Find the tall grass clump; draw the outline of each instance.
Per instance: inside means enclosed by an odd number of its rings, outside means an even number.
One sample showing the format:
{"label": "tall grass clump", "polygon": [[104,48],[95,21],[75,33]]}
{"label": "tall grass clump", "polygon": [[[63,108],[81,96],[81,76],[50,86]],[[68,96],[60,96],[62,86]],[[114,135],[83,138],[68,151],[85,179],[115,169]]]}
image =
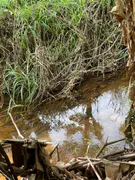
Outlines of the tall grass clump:
{"label": "tall grass clump", "polygon": [[98,1],[74,0],[18,0],[18,1],[2,0],[0,14],[3,14],[0,20],[2,27],[0,31],[1,38],[1,48],[0,55],[2,60],[4,81],[3,82],[4,92],[9,94],[11,99],[16,103],[20,102],[29,105],[33,102],[40,102],[47,97],[52,97],[56,98],[61,97],[66,97],[70,96],[71,91],[78,81],[82,79],[85,73],[89,72],[96,73],[100,73],[104,74],[106,70],[110,71],[116,69],[117,65],[125,55],[125,49],[121,49],[119,42],[120,37],[119,32],[119,27],[112,22],[112,18],[109,12],[112,1],[111,0],[106,4],[103,0],[100,2]]}

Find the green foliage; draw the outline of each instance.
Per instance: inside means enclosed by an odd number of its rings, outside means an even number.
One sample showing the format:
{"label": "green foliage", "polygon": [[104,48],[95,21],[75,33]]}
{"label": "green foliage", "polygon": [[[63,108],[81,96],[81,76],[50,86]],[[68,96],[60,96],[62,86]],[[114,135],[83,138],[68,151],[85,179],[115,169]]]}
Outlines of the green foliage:
{"label": "green foliage", "polygon": [[[46,85],[48,80],[52,76],[53,82],[48,83],[54,83],[54,76],[52,71],[60,72],[59,71],[63,67],[58,68],[63,60],[65,65],[65,57],[70,59],[72,51],[76,46],[78,35],[77,30],[72,28],[72,24],[77,26],[84,17],[84,12],[83,14],[85,3],[83,0],[79,1],[62,0],[60,1],[55,0],[27,1],[23,0],[18,4],[15,0],[11,7],[15,7],[14,9],[10,8],[10,0],[8,5],[4,0],[5,5],[8,10],[11,9],[15,19],[15,26],[14,40],[14,44],[15,48],[19,49],[19,55],[17,51],[19,58],[15,56],[18,65],[13,66],[6,66],[5,75],[6,87],[11,97],[16,101],[21,97],[22,102],[28,104],[32,101],[34,96],[37,89],[37,84],[40,82],[41,87],[38,97],[44,96],[47,88],[49,88],[49,84]],[[21,69],[20,58],[25,68],[26,64],[25,61],[27,58],[27,53],[29,49],[29,54],[34,57],[29,64],[31,66],[36,63],[36,66],[28,73],[22,71],[17,72],[17,69]],[[47,75],[42,71],[40,74],[41,64],[44,64],[46,69],[46,65],[50,63],[50,60],[57,68],[53,70],[48,74],[48,78],[42,81],[42,77]],[[40,51],[44,46],[46,51],[47,51],[48,57],[45,53],[47,52],[42,52],[47,57],[47,62],[44,62],[44,58],[40,57],[41,52]],[[10,78],[11,84],[12,89],[8,89],[9,84],[8,82]],[[54,63],[50,58],[55,56]],[[33,78],[33,74],[37,76],[33,79]],[[61,75],[59,75],[56,80],[60,78]],[[54,84],[54,89],[58,88]],[[36,85],[33,90],[33,84]],[[55,65],[57,60],[58,65]],[[33,83],[35,79],[35,84]],[[19,56],[22,54],[22,57]]]}
{"label": "green foliage", "polygon": [[[18,33],[21,35],[22,45],[23,48],[28,47],[29,36],[30,36],[34,39],[35,43],[40,39],[44,42],[42,43],[47,43],[47,46],[50,45],[52,46],[52,43],[54,43],[52,50],[54,49],[56,50],[63,47],[63,51],[61,53],[65,52],[65,49],[62,44],[61,39],[62,38],[64,38],[63,41],[68,41],[66,48],[67,50],[70,49],[73,43],[71,42],[76,38],[76,34],[71,27],[70,23],[76,24],[77,26],[83,17],[84,3],[81,1],[76,2],[67,0],[58,1],[54,0],[50,1],[43,0],[31,5],[30,2],[24,2],[23,6],[18,7],[18,11],[16,13],[16,18],[17,22],[21,24],[20,29],[18,29]],[[31,46],[30,49],[32,49]]]}
{"label": "green foliage", "polygon": [[8,62],[5,69],[5,82],[6,88],[11,99],[14,103],[14,104],[19,103],[19,101],[23,102],[26,105],[30,105],[35,96],[35,95],[37,91],[37,79],[36,81],[37,76],[32,69],[29,71],[25,72],[21,67],[17,65],[13,68]]}
{"label": "green foliage", "polygon": [[103,6],[107,6],[105,5],[110,6],[112,7],[114,4],[114,0],[100,0],[100,1]]}
{"label": "green foliage", "polygon": [[[114,0],[99,0],[99,1],[103,7],[110,6],[108,7],[113,7],[114,3]],[[97,2],[97,0],[90,0],[90,2],[95,3],[93,2]]]}
{"label": "green foliage", "polygon": [[11,0],[1,0],[0,3],[0,14],[1,18],[6,15],[7,11],[8,12],[12,13],[13,9],[13,4]]}
{"label": "green foliage", "polygon": [[[114,68],[114,63],[116,67],[116,62],[120,60],[124,53],[119,53],[119,49],[116,44],[119,40],[119,30],[116,24],[111,23],[111,16],[108,12],[108,7],[112,5],[112,0],[104,1],[106,0],[97,1],[91,0],[89,1],[83,0],[14,0],[1,0],[0,5],[1,7],[0,12],[3,18],[2,23],[2,27],[0,31],[1,35],[0,39],[2,50],[0,52],[0,56],[4,65],[4,87],[5,93],[8,93],[14,104],[21,103],[29,105],[36,100],[42,100],[47,97],[51,97],[70,96],[70,93],[75,84],[82,78],[84,74],[90,71],[93,72],[100,72],[104,74],[105,68]],[[117,56],[112,55],[113,50]],[[4,63],[8,60],[8,63]]]}

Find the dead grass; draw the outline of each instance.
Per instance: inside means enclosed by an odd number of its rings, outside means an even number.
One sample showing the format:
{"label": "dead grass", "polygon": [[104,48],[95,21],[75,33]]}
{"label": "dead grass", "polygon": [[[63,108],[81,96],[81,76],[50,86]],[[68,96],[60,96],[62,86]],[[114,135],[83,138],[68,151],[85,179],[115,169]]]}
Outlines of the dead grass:
{"label": "dead grass", "polygon": [[117,24],[112,23],[112,17],[109,13],[109,6],[104,6],[97,1],[90,3],[83,1],[60,1],[59,3],[54,1],[51,2],[42,0],[37,2],[36,4],[32,4],[27,1],[20,5],[16,4],[8,7],[5,5],[2,12],[4,17],[0,20],[2,27],[0,31],[1,37],[1,49],[0,53],[1,59],[4,69],[4,80],[3,82],[4,92],[9,94],[10,97],[15,104],[20,102],[26,105],[30,105],[30,104],[38,101],[40,103],[46,98],[71,97],[71,91],[78,82],[81,81],[84,75],[89,72],[96,73],[102,73],[104,79],[106,70],[113,71],[117,70],[118,63],[126,57],[126,49],[120,45],[120,30]]}

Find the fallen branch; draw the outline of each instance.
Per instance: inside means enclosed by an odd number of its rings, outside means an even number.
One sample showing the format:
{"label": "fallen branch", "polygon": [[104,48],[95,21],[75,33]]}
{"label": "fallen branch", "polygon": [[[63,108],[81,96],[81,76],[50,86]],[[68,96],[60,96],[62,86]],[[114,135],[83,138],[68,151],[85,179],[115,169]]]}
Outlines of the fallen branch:
{"label": "fallen branch", "polygon": [[9,111],[8,113],[14,126],[17,132],[19,137],[22,139],[24,138],[20,132],[20,131],[17,126],[15,122],[11,113]]}
{"label": "fallen branch", "polygon": [[96,156],[96,158],[99,157],[99,156],[105,148],[106,146],[111,145],[118,142],[126,140],[126,138],[122,138],[120,139],[115,141],[107,142],[107,139],[106,141],[99,151]]}
{"label": "fallen branch", "polygon": [[51,159],[52,155],[57,148],[59,144],[59,142],[53,149],[50,153],[49,155]]}
{"label": "fallen branch", "polygon": [[[6,139],[1,141],[0,140],[0,144],[4,145],[3,144],[3,143],[16,144],[26,144],[26,143],[30,144],[34,141],[33,140],[23,139]],[[39,144],[45,147],[45,146],[53,144],[50,142],[45,141],[47,140],[36,140]]]}
{"label": "fallen branch", "polygon": [[131,160],[135,159],[135,153],[131,153],[133,154],[128,154],[118,157],[117,160],[130,159],[130,160],[133,159]]}
{"label": "fallen branch", "polygon": [[98,180],[102,180],[96,169],[91,161],[89,157],[87,157],[87,158],[89,162],[89,164],[92,168],[98,179]]}
{"label": "fallen branch", "polygon": [[12,109],[16,107],[21,107],[24,105],[14,105],[12,108],[11,104],[12,106],[12,98],[9,103],[8,110],[7,112],[10,117],[11,120],[17,132],[18,136],[22,139],[24,139],[24,138],[20,132],[20,131],[15,122],[11,113]]}
{"label": "fallen branch", "polygon": [[102,158],[107,158],[111,156],[117,155],[125,152],[125,150],[123,150],[116,152],[112,153],[102,156]]}
{"label": "fallen branch", "polygon": [[57,161],[60,161],[60,158],[58,146],[57,145],[56,151],[57,149],[57,159],[58,157]]}

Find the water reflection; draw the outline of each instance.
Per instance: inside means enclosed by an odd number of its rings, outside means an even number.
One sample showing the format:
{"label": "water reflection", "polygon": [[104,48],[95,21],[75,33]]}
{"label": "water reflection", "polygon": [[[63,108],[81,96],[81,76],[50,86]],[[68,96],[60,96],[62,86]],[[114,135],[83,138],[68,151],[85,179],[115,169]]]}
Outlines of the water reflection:
{"label": "water reflection", "polygon": [[[81,104],[65,111],[49,115],[41,114],[39,116],[40,121],[44,124],[49,124],[49,129],[48,134],[50,138],[53,143],[60,143],[60,144],[65,152],[68,148],[68,152],[73,152],[68,154],[72,155],[75,150],[77,154],[84,155],[87,150],[88,142],[91,146],[91,155],[96,154],[97,147],[102,146],[108,137],[108,141],[116,140],[124,136],[123,132],[121,130],[125,120],[125,118],[129,109],[129,102],[127,98],[126,92],[126,88],[117,86],[115,88],[104,93],[96,99],[96,101],[89,100],[85,101]],[[121,147],[122,143],[117,146]],[[69,149],[70,146],[70,151]]]}
{"label": "water reflection", "polygon": [[[23,132],[23,135],[27,137],[32,131],[36,133],[37,137],[48,140],[53,142],[54,145],[58,143],[60,144],[60,152],[61,156],[65,161],[65,154],[68,161],[72,156],[79,155],[83,156],[87,151],[88,143],[91,148],[89,152],[90,155],[95,155],[99,147],[101,147],[108,137],[108,141],[110,141],[118,139],[124,136],[122,129],[126,117],[129,109],[129,102],[127,98],[126,91],[126,83],[119,81],[112,84],[108,85],[106,89],[100,90],[101,95],[96,98],[92,98],[91,92],[87,91],[80,101],[72,102],[68,105],[68,103],[62,102],[59,101],[48,105],[34,112],[36,113],[33,119],[29,119],[29,121],[24,121],[26,120],[20,118],[17,121],[19,129]],[[4,131],[3,127],[0,127],[0,138],[10,138],[17,135],[11,123],[9,125],[4,127],[5,131],[9,133],[4,135],[3,131]],[[115,147],[121,147],[122,143],[116,144]]]}
{"label": "water reflection", "polygon": [[122,88],[118,88],[116,93],[116,90],[112,91],[105,92],[103,95],[98,98],[96,104],[93,105],[93,116],[94,116],[96,120],[100,122],[104,128],[103,133],[104,131],[104,138],[108,136],[109,139],[107,140],[114,140],[120,138],[123,134],[123,132],[120,132],[120,127],[124,122],[124,121],[129,109],[129,100],[127,99],[126,90],[127,89]]}

